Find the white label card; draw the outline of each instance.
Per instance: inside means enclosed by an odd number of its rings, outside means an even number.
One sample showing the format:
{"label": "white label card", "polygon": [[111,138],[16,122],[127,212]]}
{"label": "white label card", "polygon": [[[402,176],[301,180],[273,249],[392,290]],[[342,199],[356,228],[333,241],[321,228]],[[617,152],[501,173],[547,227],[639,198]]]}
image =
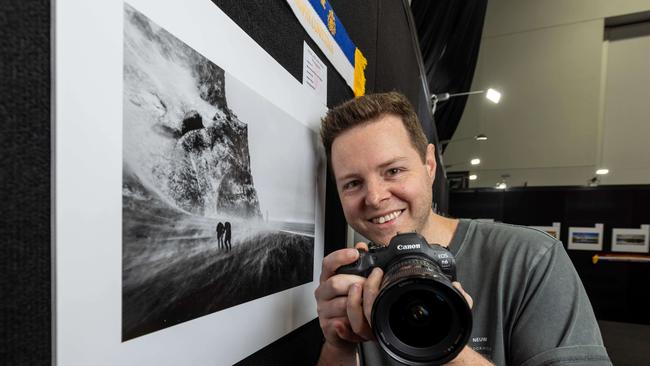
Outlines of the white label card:
{"label": "white label card", "polygon": [[306,42],[304,42],[303,71],[303,84],[315,92],[319,99],[325,106],[327,103],[327,67],[320,59],[314,51],[310,48]]}

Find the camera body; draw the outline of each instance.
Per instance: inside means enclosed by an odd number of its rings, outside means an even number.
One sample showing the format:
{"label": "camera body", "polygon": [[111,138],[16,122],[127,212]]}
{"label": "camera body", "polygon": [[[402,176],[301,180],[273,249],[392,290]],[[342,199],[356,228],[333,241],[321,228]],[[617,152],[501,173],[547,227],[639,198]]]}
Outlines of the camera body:
{"label": "camera body", "polygon": [[456,281],[455,259],[449,250],[442,246],[437,244],[429,244],[424,237],[415,232],[398,234],[392,238],[388,246],[383,247],[379,246],[372,246],[368,252],[360,251],[359,259],[354,263],[340,267],[336,272],[338,274],[350,274],[368,277],[370,273],[375,267],[380,267],[384,272],[391,262],[397,260],[401,257],[410,256],[423,256],[437,264],[443,274],[447,277],[449,281]]}
{"label": "camera body", "polygon": [[455,259],[451,252],[440,245],[428,243],[425,238],[415,232],[399,234],[392,238],[388,246],[372,248],[367,252],[361,251],[357,262],[337,268],[336,274],[349,274],[367,277],[375,267],[381,267],[384,273],[379,292],[373,304],[370,322],[379,344],[386,353],[403,364],[411,366],[441,365],[454,359],[467,343],[472,330],[472,319],[471,310],[463,295],[450,283],[456,280]]}

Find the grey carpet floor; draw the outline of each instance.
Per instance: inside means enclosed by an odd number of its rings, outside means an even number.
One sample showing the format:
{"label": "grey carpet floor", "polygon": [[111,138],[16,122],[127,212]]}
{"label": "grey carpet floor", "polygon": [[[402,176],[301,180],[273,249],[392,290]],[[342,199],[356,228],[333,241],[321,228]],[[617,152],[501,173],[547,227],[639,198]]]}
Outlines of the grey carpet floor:
{"label": "grey carpet floor", "polygon": [[599,324],[605,345],[612,361],[615,366],[650,366],[650,325],[645,325],[604,321],[599,321]]}

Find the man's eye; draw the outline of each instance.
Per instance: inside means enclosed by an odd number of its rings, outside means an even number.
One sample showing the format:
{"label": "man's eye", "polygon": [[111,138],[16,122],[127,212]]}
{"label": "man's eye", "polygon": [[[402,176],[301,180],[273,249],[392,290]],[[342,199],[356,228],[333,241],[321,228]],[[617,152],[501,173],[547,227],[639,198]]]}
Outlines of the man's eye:
{"label": "man's eye", "polygon": [[398,174],[403,171],[399,168],[390,168],[389,170],[388,168],[387,174],[391,176]]}
{"label": "man's eye", "polygon": [[348,182],[343,185],[343,190],[347,190],[352,189],[358,186],[361,183],[357,180],[352,181]]}

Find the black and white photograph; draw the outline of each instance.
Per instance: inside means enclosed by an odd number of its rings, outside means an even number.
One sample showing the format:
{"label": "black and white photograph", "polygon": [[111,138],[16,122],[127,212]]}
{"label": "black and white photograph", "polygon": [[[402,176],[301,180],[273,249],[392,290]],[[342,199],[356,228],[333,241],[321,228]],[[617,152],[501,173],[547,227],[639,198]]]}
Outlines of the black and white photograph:
{"label": "black and white photograph", "polygon": [[612,251],[621,252],[648,253],[649,247],[650,225],[643,225],[638,229],[613,228],[612,232]]}
{"label": "black and white photograph", "polygon": [[[317,191],[316,172],[320,168],[316,150],[317,134],[290,116],[131,6],[124,4],[124,56],[122,209],[122,341],[128,340],[215,312],[313,281],[314,240]],[[228,52],[228,45],[224,45],[223,52]]]}
{"label": "black and white photograph", "polygon": [[602,250],[603,224],[595,224],[595,227],[570,227],[568,235],[568,249],[579,250],[596,250],[594,251]]}

